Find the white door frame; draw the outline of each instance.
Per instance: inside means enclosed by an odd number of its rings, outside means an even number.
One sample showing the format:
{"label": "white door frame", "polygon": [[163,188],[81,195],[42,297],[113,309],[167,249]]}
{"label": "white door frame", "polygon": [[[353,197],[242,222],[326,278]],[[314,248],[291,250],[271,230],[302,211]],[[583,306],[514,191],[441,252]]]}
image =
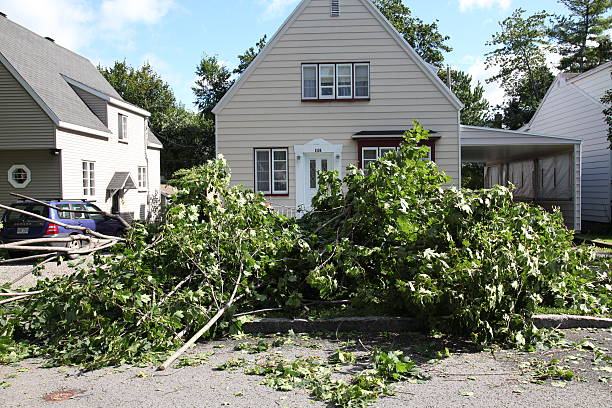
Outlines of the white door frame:
{"label": "white door frame", "polygon": [[342,178],[342,154],[343,144],[332,144],[325,140],[318,138],[311,141],[303,145],[294,145],[295,160],[296,194],[296,207],[298,210],[306,208],[305,197],[305,190],[306,186],[305,182],[306,170],[306,155],[310,153],[333,153],[333,158],[328,170],[336,170]]}

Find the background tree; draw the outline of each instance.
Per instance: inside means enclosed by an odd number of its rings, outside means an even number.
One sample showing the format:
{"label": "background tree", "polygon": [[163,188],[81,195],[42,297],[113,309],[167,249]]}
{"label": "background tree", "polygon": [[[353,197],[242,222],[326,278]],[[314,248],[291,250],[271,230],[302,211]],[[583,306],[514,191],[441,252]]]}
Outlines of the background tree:
{"label": "background tree", "polygon": [[[459,99],[465,106],[461,113],[461,123],[465,125],[484,126],[486,122],[488,111],[490,106],[488,101],[484,97],[484,89],[479,81],[476,86],[472,89],[472,76],[462,71],[456,70],[451,70],[451,74],[452,90]],[[441,79],[446,83],[447,81],[447,72],[441,69],[438,74]]]}
{"label": "background tree", "polygon": [[444,60],[443,52],[449,52],[453,49],[445,43],[451,37],[441,34],[438,30],[437,20],[430,24],[425,23],[420,19],[412,16],[411,10],[403,4],[402,0],[373,0],[373,2],[396,29],[424,60],[441,68]]}
{"label": "background tree", "polygon": [[256,43],[255,47],[251,47],[246,50],[244,54],[238,56],[239,64],[237,68],[232,73],[241,75],[248,67],[251,63],[263,49],[267,43],[267,35],[265,35]]}
{"label": "background tree", "polygon": [[160,132],[165,115],[176,106],[176,100],[173,92],[168,83],[164,82],[160,75],[156,73],[148,63],[137,69],[130,66],[124,61],[116,61],[112,67],[103,67],[99,65],[98,69],[105,78],[126,101],[142,108],[150,112],[151,116],[149,121],[151,130],[156,134]]}
{"label": "background tree", "polygon": [[608,139],[610,143],[610,149],[612,149],[612,89],[609,89],[601,100],[601,101],[605,106],[603,113],[605,117],[606,122],[608,125]]}
{"label": "background tree", "polygon": [[501,107],[503,111],[502,123],[503,127],[509,129],[514,130],[518,129],[529,122],[535,113],[547,91],[555,78],[550,69],[544,65],[534,70],[535,85],[537,89],[537,95],[542,95],[542,97],[536,96],[532,90],[530,81],[525,77],[517,83],[515,88],[506,95],[511,98]]}
{"label": "background tree", "polygon": [[525,18],[523,9],[517,9],[512,15],[500,23],[501,31],[494,34],[491,41],[485,44],[496,48],[487,54],[486,63],[487,68],[499,68],[499,73],[487,79],[487,83],[499,81],[510,101],[500,108],[504,110],[503,124],[510,129],[517,129],[529,121],[535,112],[547,90],[554,78],[546,64],[546,55],[552,48],[548,42],[548,30],[546,26],[546,21],[549,15],[544,11]]}
{"label": "background tree", "polygon": [[204,55],[196,69],[196,74],[198,78],[195,85],[192,89],[195,95],[196,99],[195,103],[201,115],[209,119],[215,120],[212,110],[234,83],[231,71],[220,63],[217,57]]}
{"label": "background tree", "polygon": [[569,9],[569,16],[556,16],[556,22],[551,31],[551,36],[558,42],[558,51],[562,57],[558,68],[562,71],[582,73],[610,60],[612,56],[612,45],[608,31],[612,26],[612,16],[605,16],[612,7],[612,0],[558,0]]}
{"label": "background tree", "polygon": [[99,71],[126,101],[147,110],[151,113],[150,121],[150,128],[161,140],[164,145],[161,155],[161,170],[162,178],[169,178],[178,169],[190,167],[204,163],[214,155],[214,123],[187,109],[178,103],[169,85],[152,68],[148,63],[137,69],[128,65],[125,61],[121,62],[117,61],[112,67],[98,67]]}

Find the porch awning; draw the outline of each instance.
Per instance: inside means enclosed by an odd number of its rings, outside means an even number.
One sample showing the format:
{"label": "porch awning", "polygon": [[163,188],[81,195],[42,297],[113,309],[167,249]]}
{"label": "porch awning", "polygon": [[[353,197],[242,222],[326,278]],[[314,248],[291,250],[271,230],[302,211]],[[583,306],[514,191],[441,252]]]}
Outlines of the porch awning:
{"label": "porch awning", "polygon": [[136,189],[136,185],[132,179],[129,172],[116,172],[113,176],[107,187],[107,196],[110,197],[118,191],[121,190],[125,190]]}

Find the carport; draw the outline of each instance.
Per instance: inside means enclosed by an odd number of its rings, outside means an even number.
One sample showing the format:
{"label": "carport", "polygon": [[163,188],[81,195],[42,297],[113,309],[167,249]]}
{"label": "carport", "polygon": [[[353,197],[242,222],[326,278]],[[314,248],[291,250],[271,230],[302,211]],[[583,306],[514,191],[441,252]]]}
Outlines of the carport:
{"label": "carport", "polygon": [[514,197],[517,201],[531,202],[552,211],[555,206],[561,209],[567,226],[577,231],[581,230],[581,140],[563,137],[506,130],[461,125],[461,142],[462,162],[477,162],[485,164],[484,183],[486,188],[499,184],[507,186],[511,183],[515,186]]}

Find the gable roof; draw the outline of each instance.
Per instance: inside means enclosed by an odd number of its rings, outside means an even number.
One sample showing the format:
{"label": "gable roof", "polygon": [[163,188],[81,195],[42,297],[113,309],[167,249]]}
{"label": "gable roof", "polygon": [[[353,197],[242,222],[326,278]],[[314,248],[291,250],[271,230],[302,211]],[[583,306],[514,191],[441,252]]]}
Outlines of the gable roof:
{"label": "gable roof", "polygon": [[86,132],[90,129],[103,134],[112,133],[89,108],[71,87],[65,78],[70,78],[114,99],[126,103],[89,60],[47,39],[42,37],[0,15],[0,61],[26,90],[57,125],[66,124]]}
{"label": "gable roof", "polygon": [[[465,106],[455,95],[442,81],[431,68],[431,64],[424,61],[370,0],[359,0],[381,24],[414,61],[415,63],[449,101],[453,106],[459,110]],[[302,0],[291,14],[272,37],[269,42],[237,80],[224,96],[212,110],[213,114],[218,114],[233,97],[237,91],[266,56],[274,47],[280,38],[308,5],[312,0]]]}
{"label": "gable roof", "polygon": [[529,130],[539,115],[544,105],[548,99],[553,89],[557,86],[563,85],[565,86],[569,85],[588,102],[603,108],[603,104],[592,96],[586,93],[583,88],[575,83],[579,81],[603,70],[612,67],[612,60],[583,73],[559,73],[550,86],[530,121],[518,130]]}

